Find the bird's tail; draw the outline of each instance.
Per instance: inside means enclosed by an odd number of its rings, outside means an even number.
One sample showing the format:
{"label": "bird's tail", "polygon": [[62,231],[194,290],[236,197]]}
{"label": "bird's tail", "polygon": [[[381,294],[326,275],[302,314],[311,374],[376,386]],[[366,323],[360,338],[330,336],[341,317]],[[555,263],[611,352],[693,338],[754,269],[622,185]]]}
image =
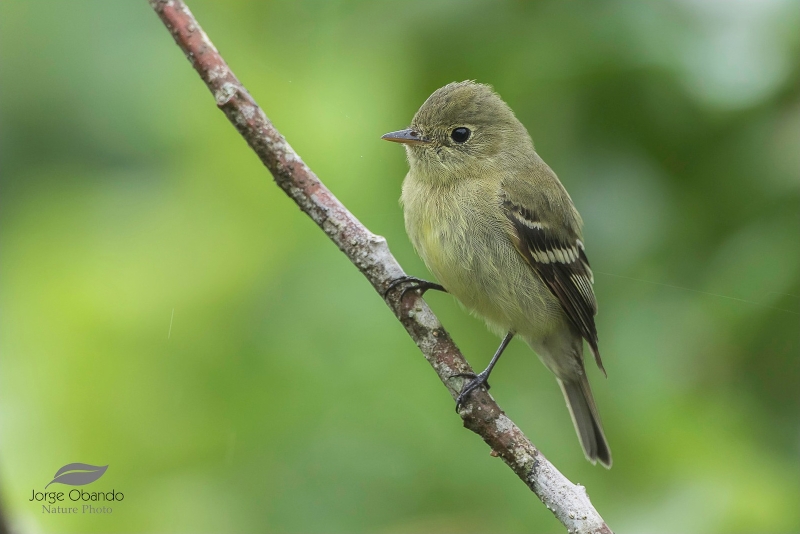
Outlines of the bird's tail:
{"label": "bird's tail", "polygon": [[585,455],[593,463],[598,461],[607,468],[611,468],[612,462],[611,452],[602,427],[597,409],[586,374],[575,379],[567,380],[557,379],[562,390]]}

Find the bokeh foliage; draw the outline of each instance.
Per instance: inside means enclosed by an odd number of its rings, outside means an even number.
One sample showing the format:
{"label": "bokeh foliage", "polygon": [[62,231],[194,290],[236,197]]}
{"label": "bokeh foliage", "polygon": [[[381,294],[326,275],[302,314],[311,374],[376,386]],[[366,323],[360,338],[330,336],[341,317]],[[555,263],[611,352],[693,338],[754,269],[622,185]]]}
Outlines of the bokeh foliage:
{"label": "bokeh foliage", "polygon": [[[28,532],[559,532],[556,521],[474,435],[461,428],[451,400],[393,316],[356,270],[280,190],[221,113],[146,2],[7,0],[0,4],[2,171],[0,423],[0,493],[14,526]],[[290,142],[340,199],[373,231],[385,236],[408,273],[427,275],[406,239],[397,200],[406,165],[400,148],[378,140],[382,133],[403,127],[430,92],[447,82],[469,78],[493,84],[526,124],[542,157],[556,170],[584,216],[587,250],[596,272],[600,339],[609,379],[589,370],[616,462],[610,472],[585,462],[556,384],[526,346],[515,342],[493,376],[493,393],[505,410],[569,477],[586,485],[598,510],[620,532],[784,532],[800,530],[798,387],[800,287],[800,7],[796,1],[538,2],[289,2],[192,0],[190,6],[230,65]],[[100,485],[126,493],[110,516],[48,516],[27,499],[70,461],[110,466]],[[445,295],[429,295],[429,301],[475,367],[483,367],[499,341]]]}

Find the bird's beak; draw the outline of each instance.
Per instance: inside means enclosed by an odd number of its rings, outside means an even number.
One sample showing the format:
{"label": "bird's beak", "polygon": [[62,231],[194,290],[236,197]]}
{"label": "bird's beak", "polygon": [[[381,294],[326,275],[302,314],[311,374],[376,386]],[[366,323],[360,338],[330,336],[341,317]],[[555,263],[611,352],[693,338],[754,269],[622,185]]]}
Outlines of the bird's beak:
{"label": "bird's beak", "polygon": [[410,128],[404,130],[396,131],[385,134],[380,138],[388,141],[411,145],[429,144],[431,141],[425,138],[418,132]]}

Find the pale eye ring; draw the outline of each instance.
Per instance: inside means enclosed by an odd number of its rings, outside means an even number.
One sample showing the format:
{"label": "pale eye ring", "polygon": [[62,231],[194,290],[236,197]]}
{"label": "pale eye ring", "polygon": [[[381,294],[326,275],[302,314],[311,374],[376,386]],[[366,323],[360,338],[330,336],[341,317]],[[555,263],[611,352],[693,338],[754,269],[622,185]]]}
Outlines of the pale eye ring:
{"label": "pale eye ring", "polygon": [[468,128],[464,127],[460,127],[453,129],[450,136],[455,142],[460,144],[466,142],[469,138],[472,132]]}

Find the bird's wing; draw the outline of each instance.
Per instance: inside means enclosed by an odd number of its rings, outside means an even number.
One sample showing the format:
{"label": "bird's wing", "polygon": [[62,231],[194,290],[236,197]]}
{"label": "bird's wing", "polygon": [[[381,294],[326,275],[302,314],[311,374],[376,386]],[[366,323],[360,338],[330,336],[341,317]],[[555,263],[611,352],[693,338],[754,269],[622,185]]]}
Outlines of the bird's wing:
{"label": "bird's wing", "polygon": [[594,317],[598,309],[592,286],[593,276],[580,236],[580,218],[564,188],[558,187],[558,198],[547,197],[536,191],[530,182],[519,180],[505,180],[501,186],[500,198],[503,212],[511,223],[509,236],[521,255],[557,298],[569,318],[589,345],[598,366],[605,374],[598,347],[598,340]]}

